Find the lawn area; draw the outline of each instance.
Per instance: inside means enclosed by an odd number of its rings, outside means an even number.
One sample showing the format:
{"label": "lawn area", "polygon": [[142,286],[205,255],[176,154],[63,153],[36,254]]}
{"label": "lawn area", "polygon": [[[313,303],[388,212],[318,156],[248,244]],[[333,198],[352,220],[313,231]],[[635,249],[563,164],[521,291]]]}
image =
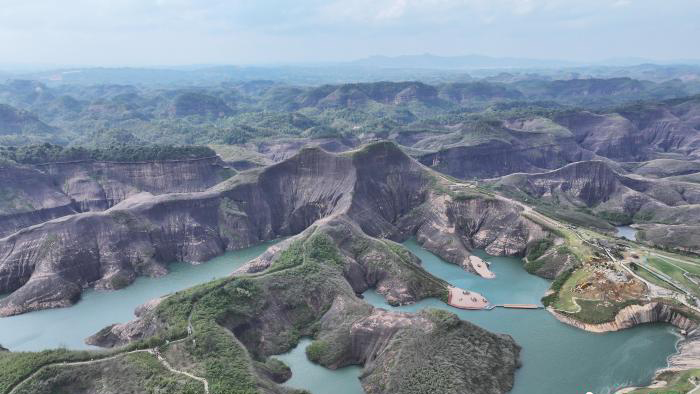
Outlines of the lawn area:
{"label": "lawn area", "polygon": [[659,278],[650,272],[642,266],[638,266],[640,267],[634,271],[635,273],[644,279],[658,286],[675,291],[679,290],[673,286],[665,281]]}
{"label": "lawn area", "polygon": [[689,380],[692,377],[700,378],[700,369],[692,369],[685,371],[671,371],[662,373],[658,378],[659,380],[663,380],[667,382],[666,387],[656,388],[642,388],[633,391],[632,394],[682,394],[691,391],[694,387]]}
{"label": "lawn area", "polygon": [[584,323],[599,324],[613,321],[620,310],[630,305],[639,304],[639,302],[635,300],[629,300],[619,303],[609,303],[592,300],[585,300],[577,299],[577,303],[581,306],[581,310],[573,314],[576,319]]}
{"label": "lawn area", "polygon": [[559,296],[553,307],[559,310],[574,313],[579,309],[573,299],[573,291],[576,285],[587,278],[592,273],[586,269],[580,269],[571,274],[571,275],[566,281],[559,292]]}
{"label": "lawn area", "polygon": [[700,289],[694,283],[684,276],[685,270],[681,269],[675,262],[671,263],[670,261],[657,257],[649,257],[648,262],[649,264],[670,277],[679,284],[687,289],[692,291],[696,296],[700,296]]}
{"label": "lawn area", "polygon": [[681,268],[691,274],[700,276],[700,264],[697,264],[689,262],[680,262],[682,261],[668,259],[668,263],[669,262]]}

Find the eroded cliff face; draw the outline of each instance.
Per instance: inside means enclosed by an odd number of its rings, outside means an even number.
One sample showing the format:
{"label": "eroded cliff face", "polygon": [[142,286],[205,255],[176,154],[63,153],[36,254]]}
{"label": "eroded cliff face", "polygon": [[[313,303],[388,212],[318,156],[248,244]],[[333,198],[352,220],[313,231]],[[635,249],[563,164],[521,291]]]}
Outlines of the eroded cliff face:
{"label": "eroded cliff face", "polygon": [[145,192],[156,195],[168,193],[197,192],[206,190],[233,175],[235,171],[231,170],[217,157],[196,159],[142,162],[111,162],[83,161],[30,166],[4,165],[0,171],[0,237],[9,235],[18,230],[56,218],[83,212],[105,210],[134,195]]}
{"label": "eroded cliff face", "polygon": [[129,284],[137,275],[161,275],[168,271],[165,264],[174,261],[202,262],[229,250],[242,248],[267,240],[299,233],[321,219],[343,214],[369,236],[400,240],[415,234],[419,241],[445,258],[483,276],[490,276],[484,264],[470,257],[470,247],[483,247],[493,254],[522,254],[528,242],[544,234],[539,226],[519,215],[520,207],[505,201],[489,201],[486,195],[477,195],[469,202],[455,202],[449,193],[441,191],[436,184],[449,182],[431,173],[390,143],[378,143],[355,152],[334,155],[317,148],[306,149],[286,161],[261,169],[245,172],[203,192],[152,195],[144,193],[134,195],[105,211],[71,215],[25,229],[0,240],[0,292],[14,292],[0,302],[0,314],[7,315],[43,308],[68,305],[76,300],[84,287],[117,288]]}
{"label": "eroded cliff face", "polygon": [[601,156],[628,161],[635,161],[643,156],[645,145],[638,135],[638,130],[630,120],[618,114],[610,114],[600,115],[585,111],[557,116],[556,122],[568,128],[574,135],[579,145],[584,148]]}
{"label": "eroded cliff face", "polygon": [[597,205],[608,200],[624,187],[620,181],[620,176],[613,171],[607,164],[601,161],[590,161],[574,163],[553,171],[537,174],[516,174],[505,177],[498,181],[498,185],[505,188],[514,187],[536,198],[559,199],[573,203],[578,203],[589,207]]}
{"label": "eroded cliff face", "polygon": [[575,161],[592,159],[595,155],[580,148],[573,139],[564,139],[554,142],[514,143],[510,144],[502,141],[490,141],[471,146],[460,145],[441,149],[437,152],[423,155],[419,158],[420,162],[439,171],[461,179],[477,179],[492,178],[520,172],[531,173],[539,172],[549,169],[554,169]]}
{"label": "eroded cliff face", "polygon": [[57,189],[51,177],[35,169],[25,166],[5,164],[0,164],[0,237],[22,228],[58,217],[73,214],[78,212],[77,206],[64,193]]}
{"label": "eroded cliff face", "polygon": [[525,196],[561,209],[580,212],[581,208],[604,219],[625,223],[633,222],[641,226],[639,240],[653,245],[695,252],[700,238],[700,185],[664,179],[648,179],[633,175],[624,175],[616,171],[610,163],[602,161],[583,161],[574,163],[553,171],[535,174],[512,174],[489,182],[503,192],[518,196]]}
{"label": "eroded cliff face", "polygon": [[90,161],[66,163],[54,163],[37,167],[42,171],[49,175],[65,194],[75,202],[81,211],[100,211],[110,208],[132,195],[142,192],[147,192],[155,195],[167,193],[178,193],[203,191],[236,173],[224,165],[218,157],[196,159],[141,162],[104,162]]}
{"label": "eroded cliff face", "polygon": [[639,230],[637,233],[637,240],[656,247],[678,250],[698,254],[700,253],[700,224],[678,224],[674,225],[664,224],[643,224],[634,226]]}
{"label": "eroded cliff face", "polygon": [[690,99],[675,103],[657,104],[645,104],[620,108],[617,113],[595,114],[585,111],[563,114],[556,117],[555,121],[571,130],[582,147],[599,155],[622,161],[640,161],[661,156],[661,154],[675,153],[683,155],[696,156],[699,136],[697,128],[697,100]]}
{"label": "eroded cliff face", "polygon": [[694,320],[685,316],[673,307],[663,303],[655,302],[651,302],[641,305],[631,305],[620,310],[613,321],[607,323],[597,324],[592,324],[584,323],[572,318],[557,312],[549,307],[549,310],[558,320],[562,322],[590,332],[607,332],[620,330],[633,327],[640,324],[660,322],[672,324],[680,329],[689,331],[698,328],[698,323]]}

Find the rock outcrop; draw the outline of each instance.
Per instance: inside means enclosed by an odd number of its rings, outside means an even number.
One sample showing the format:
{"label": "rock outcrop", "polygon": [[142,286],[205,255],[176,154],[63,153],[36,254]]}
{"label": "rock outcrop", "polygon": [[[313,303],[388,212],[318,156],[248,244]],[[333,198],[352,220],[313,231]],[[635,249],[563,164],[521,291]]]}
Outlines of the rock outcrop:
{"label": "rock outcrop", "polygon": [[421,155],[418,159],[424,164],[439,171],[461,179],[477,179],[492,178],[519,172],[533,173],[558,168],[569,163],[592,158],[594,155],[581,150],[572,139],[563,139],[559,141],[548,141],[544,142],[534,141],[530,143],[518,141],[507,142],[494,140],[472,145],[456,144],[439,149],[438,152]]}
{"label": "rock outcrop", "polygon": [[36,169],[30,167],[0,162],[0,237],[7,235],[19,229],[59,217],[73,214],[79,212],[78,208],[68,196],[55,186],[53,179],[48,175]]}
{"label": "rock outcrop", "polygon": [[134,195],[145,192],[156,195],[170,193],[198,192],[203,191],[232,176],[235,172],[227,167],[217,156],[197,159],[137,162],[120,162],[80,161],[39,165],[30,165],[0,164],[0,237],[6,236],[18,230],[56,218],[82,212],[105,210]]}
{"label": "rock outcrop", "polygon": [[696,329],[695,329],[680,340],[676,346],[677,352],[668,357],[666,369],[677,370],[684,370],[700,368],[700,332]]}
{"label": "rock outcrop", "polygon": [[24,229],[0,240],[0,292],[14,292],[0,302],[0,315],[10,315],[43,308],[67,305],[76,300],[84,287],[116,288],[126,286],[138,275],[161,275],[167,272],[166,264],[173,261],[202,262],[229,250],[237,249],[282,236],[297,234],[323,218],[344,215],[369,236],[402,240],[412,235],[447,259],[477,273],[485,272],[471,263],[469,247],[482,247],[495,254],[523,254],[528,242],[544,235],[540,227],[519,214],[523,208],[507,202],[488,201],[490,196],[477,194],[467,201],[455,201],[445,190],[449,182],[437,176],[407,156],[391,143],[378,143],[354,152],[336,155],[315,148],[304,150],[290,159],[265,168],[247,171],[203,192],[134,196],[104,211],[74,214]]}
{"label": "rock outcrop", "polygon": [[637,226],[637,240],[655,247],[682,251],[696,254],[700,254],[700,224],[677,224],[673,225],[667,224],[642,224]]}
{"label": "rock outcrop", "polygon": [[[517,196],[530,198],[565,211],[574,211],[572,215],[585,215],[586,212],[617,224],[637,223],[642,225],[639,239],[654,245],[695,252],[700,236],[700,185],[664,179],[648,179],[620,174],[605,161],[583,161],[574,163],[553,171],[533,174],[512,174],[489,182],[502,192]],[[590,223],[600,219],[589,219]]]}
{"label": "rock outcrop", "polygon": [[[375,309],[368,315],[355,320],[349,325],[338,315],[342,311],[334,305],[321,320],[321,334],[316,342],[320,346],[327,346],[316,361],[333,368],[351,364],[360,364],[365,366],[361,379],[364,390],[368,394],[391,393],[503,393],[512,390],[514,373],[519,366],[518,357],[520,348],[509,336],[490,333],[470,323],[459,320],[455,314],[439,310],[427,310],[417,314],[398,313]],[[338,342],[337,326],[349,338]]]}
{"label": "rock outcrop", "polygon": [[620,330],[633,327],[640,324],[649,323],[662,322],[671,324],[683,330],[692,330],[698,328],[698,323],[694,320],[686,316],[675,308],[664,303],[654,302],[650,302],[642,305],[631,305],[624,308],[618,312],[613,321],[607,323],[597,324],[590,324],[581,322],[571,317],[562,314],[550,308],[549,310],[559,321],[590,332],[607,332]]}
{"label": "rock outcrop", "polygon": [[228,169],[217,156],[196,159],[138,162],[106,162],[92,161],[61,163],[52,163],[37,167],[51,177],[54,183],[61,185],[61,190],[78,205],[81,212],[105,210],[135,194],[146,192],[156,195],[168,193],[180,193],[204,191],[233,175],[235,171]]}

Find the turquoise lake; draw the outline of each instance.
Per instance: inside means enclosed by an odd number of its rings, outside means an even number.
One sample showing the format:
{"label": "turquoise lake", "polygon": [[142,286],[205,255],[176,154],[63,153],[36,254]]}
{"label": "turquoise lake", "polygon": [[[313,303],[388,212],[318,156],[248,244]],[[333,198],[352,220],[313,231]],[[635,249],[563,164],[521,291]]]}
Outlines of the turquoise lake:
{"label": "turquoise lake", "polygon": [[[666,357],[673,353],[678,338],[670,326],[658,324],[643,325],[629,330],[602,334],[589,333],[561,323],[544,310],[520,310],[497,308],[490,311],[466,311],[450,307],[436,299],[424,300],[416,304],[395,308],[388,305],[382,296],[371,290],[364,293],[366,302],[387,309],[414,312],[424,308],[440,308],[457,313],[462,320],[467,320],[491,331],[511,335],[522,348],[521,353],[522,366],[517,372],[513,394],[583,394],[588,392],[607,394],[625,386],[649,384],[656,369],[666,366]],[[497,278],[489,280],[467,273],[455,265],[447,263],[421,247],[412,239],[403,244],[421,259],[426,270],[456,286],[480,292],[494,304],[509,303],[540,303],[540,299],[549,286],[549,282],[526,272],[518,258],[489,256],[484,253],[474,252],[489,262]],[[287,383],[290,387],[307,389],[316,394],[363,394],[357,380],[359,369],[347,368],[336,371],[329,371],[307,362],[303,350],[309,342],[305,341],[293,351],[280,357],[290,365],[297,376]]]}
{"label": "turquoise lake", "polygon": [[[523,365],[517,372],[513,394],[609,393],[612,387],[647,384],[657,368],[665,366],[667,356],[674,352],[677,339],[671,327],[666,325],[645,325],[616,333],[598,334],[588,333],[560,323],[544,310],[510,310],[499,308],[489,311],[466,311],[452,308],[435,299],[424,300],[416,304],[397,308],[390,307],[380,295],[371,290],[365,293],[365,300],[376,306],[399,311],[417,311],[424,308],[441,308],[455,312],[461,317],[491,331],[509,334],[522,346],[521,359]],[[41,311],[0,319],[0,343],[11,350],[40,350],[62,346],[73,349],[86,349],[83,339],[110,324],[132,320],[134,308],[148,300],[229,274],[246,262],[262,253],[271,243],[224,254],[202,265],[171,264],[171,273],[162,278],[139,278],[130,287],[114,292],[87,291],[80,302],[73,307]],[[420,257],[426,270],[456,286],[480,292],[493,303],[537,303],[549,285],[549,281],[527,274],[518,258],[495,257],[477,253],[491,263],[491,267],[497,276],[491,280],[479,278],[443,261],[420,247],[415,241],[409,240],[404,245]],[[304,351],[310,341],[305,339],[291,352],[276,356],[289,364],[294,374],[286,386],[310,390],[313,394],[363,394],[359,381],[360,367],[350,367],[332,371],[308,362]]]}
{"label": "turquoise lake", "polygon": [[71,349],[85,349],[94,348],[83,343],[84,339],[110,324],[126,322],[135,318],[134,313],[135,308],[149,300],[218,278],[228,276],[236,269],[265,251],[273,243],[265,243],[252,247],[227,253],[203,264],[193,265],[186,263],[174,263],[169,266],[170,273],[164,277],[156,278],[139,277],[129,287],[116,291],[98,291],[90,289],[84,292],[81,300],[72,307],[38,311],[16,316],[0,318],[0,344],[12,351],[35,351],[59,347],[65,347]]}

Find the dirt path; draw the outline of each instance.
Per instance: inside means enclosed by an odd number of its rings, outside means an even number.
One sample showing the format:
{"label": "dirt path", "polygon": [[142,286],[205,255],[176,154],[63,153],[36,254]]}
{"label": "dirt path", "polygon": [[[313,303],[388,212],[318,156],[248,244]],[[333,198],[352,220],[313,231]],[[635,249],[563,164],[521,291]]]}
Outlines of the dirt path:
{"label": "dirt path", "polygon": [[[157,348],[145,349],[137,350],[121,353],[108,357],[100,359],[75,362],[57,362],[44,365],[39,368],[26,378],[15,385],[7,394],[15,394],[24,384],[32,379],[45,369],[54,366],[69,367],[74,366],[87,365],[104,362],[127,356],[131,354],[142,353],[148,353],[154,355],[157,359],[169,372],[179,374],[201,382],[204,386],[205,394],[210,394],[209,385],[207,379],[199,377],[184,371],[177,370],[170,365]],[[171,342],[168,342],[166,346],[186,341],[195,333],[191,321],[191,314],[188,318],[188,336]]]}
{"label": "dirt path", "polygon": [[180,374],[203,383],[206,394],[209,394],[209,388],[208,381],[204,378],[199,377],[184,371],[181,371],[173,368],[168,362],[160,353],[158,350],[155,350],[152,352],[166,369],[173,373]]}
{"label": "dirt path", "polygon": [[32,379],[45,369],[54,366],[75,366],[86,365],[108,361],[112,360],[132,354],[139,353],[149,353],[152,351],[149,349],[145,350],[138,350],[122,353],[112,356],[101,359],[76,362],[58,362],[45,365],[36,370],[36,371],[23,380],[16,384],[7,394],[15,394],[19,388],[28,381]]}
{"label": "dirt path", "polygon": [[694,389],[687,393],[690,394],[700,394],[700,384],[698,385],[696,385]]}
{"label": "dirt path", "polygon": [[[76,362],[58,362],[45,365],[41,367],[29,376],[14,386],[7,394],[16,394],[19,389],[26,383],[34,378],[45,369],[55,366],[68,367],[95,364],[113,360],[133,354],[140,353],[146,353],[154,355],[159,361],[168,371],[185,376],[203,383],[206,394],[209,394],[209,388],[208,381],[204,378],[198,377],[187,372],[177,370],[171,367],[169,363],[162,357],[157,349],[145,349],[141,350],[136,350],[118,354],[116,355],[101,359]],[[185,340],[189,338],[184,338],[178,341]]]}

